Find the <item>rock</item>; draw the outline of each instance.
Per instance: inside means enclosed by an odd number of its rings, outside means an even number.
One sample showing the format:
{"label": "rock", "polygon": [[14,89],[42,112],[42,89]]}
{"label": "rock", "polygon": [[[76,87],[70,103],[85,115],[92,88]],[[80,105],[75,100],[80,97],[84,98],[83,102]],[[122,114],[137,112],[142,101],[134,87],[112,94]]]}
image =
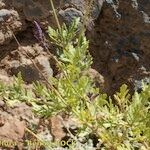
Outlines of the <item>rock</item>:
{"label": "rock", "polygon": [[25,27],[25,19],[24,21],[22,20],[21,19],[17,11],[13,10],[2,9],[1,11],[0,9],[0,24],[3,24],[0,27],[0,45],[4,44],[8,44],[11,40],[12,39],[14,38],[12,32],[13,31],[15,33],[19,31],[24,29]]}
{"label": "rock", "polygon": [[1,115],[0,117],[0,127],[1,127],[5,124],[5,120]]}
{"label": "rock", "polygon": [[4,101],[0,99],[0,107],[3,107],[5,105]]}
{"label": "rock", "polygon": [[[13,60],[6,61],[7,63],[9,75],[13,75],[17,76],[18,73],[21,72],[22,77],[25,82],[27,83],[31,83],[36,81],[43,80],[43,76],[44,74],[45,78],[49,79],[48,78],[53,76],[53,71],[50,64],[50,59],[49,61],[50,56],[45,53],[47,52],[44,52],[42,47],[35,45],[37,46],[21,46],[23,47],[19,48],[19,51],[23,51],[16,57],[16,60],[13,59]],[[27,54],[30,58],[26,57]],[[43,73],[43,75],[42,74],[40,73]],[[32,59],[33,61],[31,61]],[[34,61],[34,63],[32,62]]]}
{"label": "rock", "polygon": [[0,2],[0,8],[1,10],[4,6],[5,8],[5,3],[1,1]]}
{"label": "rock", "polygon": [[53,135],[54,140],[58,141],[65,140],[69,139],[69,136],[71,139],[70,135],[71,136],[68,132],[67,129],[69,129],[72,134],[75,135],[76,133],[76,131],[79,126],[79,124],[77,123],[79,123],[76,119],[66,116],[63,117],[63,115],[61,116],[62,115],[58,115],[53,117],[52,116],[49,120],[49,123],[52,135]]}
{"label": "rock", "polygon": [[3,124],[4,125],[0,127],[0,132],[1,130],[0,135],[1,139],[6,140],[11,140],[18,141],[22,139],[24,135],[25,128],[26,126],[24,121],[21,121],[16,118],[11,116],[11,115],[6,113],[2,113],[2,115],[1,115],[5,121]]}
{"label": "rock", "polygon": [[78,18],[78,17],[82,19],[83,15],[82,12],[74,8],[67,8],[67,9],[59,11],[59,14],[62,18],[64,22],[65,20],[65,23],[69,25],[73,20],[74,18]]}
{"label": "rock", "polygon": [[24,63],[22,63],[18,60],[14,60],[10,62],[9,63],[9,69],[10,75],[14,75],[17,76],[20,71],[22,76],[22,77],[25,82],[30,83],[34,82],[35,81],[40,79],[40,76],[38,71],[33,65],[30,60],[24,58],[24,59],[22,58]]}
{"label": "rock", "polygon": [[20,65],[19,67],[15,68],[16,67],[11,68],[11,72],[15,75],[17,75],[20,71],[22,76],[22,77],[25,82],[30,83],[34,82],[35,81],[40,80],[40,75],[37,69],[32,65]]}
{"label": "rock", "polygon": [[[88,3],[89,5],[88,1],[84,0],[63,0],[64,9],[62,10],[65,10],[65,8],[75,8],[75,9],[80,11],[84,14],[85,14],[88,8],[89,9],[91,10],[92,13],[91,13],[93,20],[98,18],[99,14],[100,14],[101,10],[104,0],[95,0],[92,5],[91,8],[89,8]],[[86,7],[87,9],[85,9]],[[62,7],[63,9],[63,6]]]}
{"label": "rock", "polygon": [[[23,8],[23,6],[26,4],[24,3],[28,0],[12,0],[12,3],[14,7],[18,9]],[[29,0],[29,1],[30,1],[31,0]]]}
{"label": "rock", "polygon": [[142,82],[146,84],[150,84],[150,77],[146,77],[140,80],[134,80],[134,89],[139,92],[141,92],[142,88]]}
{"label": "rock", "polygon": [[102,7],[104,2],[104,0],[95,0],[93,6],[92,10],[93,9],[91,16],[92,14],[92,17],[94,20],[98,18],[101,12]]}
{"label": "rock", "polygon": [[131,54],[136,61],[139,62],[140,58],[139,57],[136,53],[131,53]]}
{"label": "rock", "polygon": [[138,7],[140,11],[143,11],[149,15],[150,15],[150,10],[149,12],[150,6],[149,0],[139,0],[137,1],[138,3]]}
{"label": "rock", "polygon": [[[22,47],[18,49],[21,51],[23,47],[24,51],[22,52],[25,56],[26,53],[30,58],[34,58],[39,55],[43,53],[43,48],[37,44],[33,45],[35,46],[28,45],[26,46],[22,46]],[[25,60],[23,60],[24,57],[22,57],[22,63],[24,63]]]}
{"label": "rock", "polygon": [[0,29],[0,44],[4,43],[5,42],[5,38],[4,35]]}
{"label": "rock", "polygon": [[[141,65],[144,66],[147,71],[150,69],[150,50],[149,52],[150,47],[149,40],[150,36],[149,11],[149,4],[147,0],[135,0],[129,1],[131,0],[122,1],[124,0],[119,0],[117,4],[117,2],[112,5],[112,0],[108,5],[108,1],[103,3],[102,11],[99,17],[95,23],[95,27],[89,32],[88,30],[87,35],[90,41],[90,51],[94,59],[93,67],[99,72],[103,72],[105,74],[105,78],[109,79],[108,89],[113,90],[111,89],[117,90],[122,83],[131,84],[127,82],[129,78],[134,76],[138,76],[140,71],[140,76],[145,76],[145,71],[142,72],[140,68]],[[120,18],[116,18],[118,13],[120,14]]]}
{"label": "rock", "polygon": [[27,104],[23,102],[24,103],[15,104],[13,108],[14,109],[9,110],[9,111],[13,116],[17,116],[18,119],[26,121],[29,125],[35,125],[37,126],[39,122],[39,119],[35,117],[33,111],[32,113],[32,108],[27,105]]}
{"label": "rock", "polygon": [[37,2],[33,2],[32,0],[28,0],[24,2],[25,4],[23,8],[23,11],[26,17],[26,19],[31,21],[39,19],[48,17],[49,15],[48,11],[45,10],[41,4]]}
{"label": "rock", "polygon": [[75,9],[82,11],[80,12],[84,12],[85,11],[86,1],[84,0],[63,0],[62,4],[63,3],[64,4],[60,7],[65,8],[63,10],[66,8],[72,8],[70,7],[75,8],[77,8]]}
{"label": "rock", "polygon": [[50,65],[49,58],[43,55],[39,55],[38,58],[37,56],[35,60],[37,65],[43,74],[48,78],[53,76],[53,71]]}
{"label": "rock", "polygon": [[64,125],[62,124],[62,120],[59,118],[61,117],[55,116],[51,118],[50,118],[49,122],[50,120],[50,124],[51,132],[55,140],[59,140],[59,141],[63,139],[66,135],[66,134],[63,129]]}
{"label": "rock", "polygon": [[42,139],[45,141],[51,142],[52,140],[52,136],[49,130],[46,128],[45,130],[37,134],[38,138],[39,136],[41,140]]}
{"label": "rock", "polygon": [[97,19],[101,11],[101,10],[104,0],[95,0],[91,6],[88,6],[89,3],[87,1],[83,0],[77,0],[65,1],[65,0],[61,3],[63,3],[62,8],[63,9],[59,11],[59,14],[64,22],[67,24],[70,24],[75,17],[77,17],[81,18],[82,21],[85,14],[87,15],[87,14],[86,10],[90,12],[87,12],[91,14],[88,14],[90,17],[88,17],[86,24],[87,24],[87,28],[91,22],[96,19]]}
{"label": "rock", "polygon": [[149,23],[150,25],[150,16],[146,13],[143,11],[141,11],[141,12],[143,16],[144,21],[145,23]]}
{"label": "rock", "polygon": [[105,84],[105,80],[103,76],[97,71],[94,69],[90,68],[88,71],[88,75],[91,77],[98,87],[100,87],[101,90],[104,90]]}
{"label": "rock", "polygon": [[6,27],[6,25],[2,25],[2,23],[6,22],[6,20],[11,19],[12,13],[13,13],[12,10],[2,9],[0,11],[0,45],[5,44],[3,43],[7,43],[7,41],[9,41],[12,36],[12,33],[9,31],[8,30]]}
{"label": "rock", "polygon": [[[23,55],[22,54],[20,62],[19,60],[14,60],[10,62],[9,63],[9,70],[11,71],[9,71],[11,75],[17,75],[20,71],[22,76],[22,77],[25,82],[30,83],[35,82],[33,81],[41,80],[42,78],[41,73],[43,73],[44,74],[46,78],[48,78],[52,76],[53,76],[53,70],[52,70],[49,62],[49,58],[43,55],[40,55],[34,58],[36,59],[34,60],[36,65],[37,65],[38,69],[35,67],[30,59],[28,59]],[[36,56],[36,54],[34,50],[29,48],[27,52],[27,46],[26,49],[25,49],[29,56],[29,53],[33,58],[33,55]]]}
{"label": "rock", "polygon": [[1,9],[0,12],[0,22],[4,21],[6,17],[10,17],[12,13],[10,10],[5,9]]}
{"label": "rock", "polygon": [[0,74],[0,82],[6,83],[10,83],[11,79],[11,78],[7,76],[9,75],[4,74]]}
{"label": "rock", "polygon": [[9,63],[10,68],[17,68],[21,65],[20,64],[19,60],[13,60],[10,62]]}

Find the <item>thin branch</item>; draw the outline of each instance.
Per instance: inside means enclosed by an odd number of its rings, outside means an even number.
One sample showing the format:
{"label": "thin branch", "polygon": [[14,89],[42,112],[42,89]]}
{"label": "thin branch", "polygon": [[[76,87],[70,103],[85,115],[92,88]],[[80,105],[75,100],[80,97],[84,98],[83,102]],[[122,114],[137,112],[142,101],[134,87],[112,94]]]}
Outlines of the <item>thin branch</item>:
{"label": "thin branch", "polygon": [[59,30],[60,32],[61,28],[58,18],[58,17],[55,10],[53,0],[50,0],[50,2],[54,15],[56,22]]}

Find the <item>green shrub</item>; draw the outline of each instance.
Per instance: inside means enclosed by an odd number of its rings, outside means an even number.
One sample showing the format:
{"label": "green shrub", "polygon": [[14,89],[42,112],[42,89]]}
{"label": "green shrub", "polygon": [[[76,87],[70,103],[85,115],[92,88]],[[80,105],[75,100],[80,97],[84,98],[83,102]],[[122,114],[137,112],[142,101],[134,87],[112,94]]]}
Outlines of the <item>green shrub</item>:
{"label": "green shrub", "polygon": [[[58,54],[57,59],[59,68],[61,72],[59,78],[53,77],[49,79],[50,88],[39,82],[35,83],[32,91],[25,89],[20,75],[16,78],[16,82],[10,86],[0,83],[0,96],[8,105],[12,105],[17,102],[26,102],[32,106],[35,113],[45,118],[53,116],[63,112],[76,120],[78,125],[78,131],[76,135],[74,135],[76,142],[81,144],[79,138],[87,137],[91,135],[95,135],[99,141],[100,149],[105,150],[132,150],[136,149],[143,150],[148,150],[150,147],[150,84],[146,85],[143,82],[143,89],[141,93],[136,92],[132,95],[129,94],[129,91],[126,85],[122,85],[119,92],[116,92],[112,98],[100,92],[100,89],[96,88],[94,81],[89,77],[87,73],[92,63],[92,59],[88,51],[88,42],[84,34],[78,34],[78,29],[79,19],[76,19],[68,29],[64,23],[60,30],[55,30],[50,27],[48,29],[49,35],[52,40],[58,47],[57,52]],[[74,149],[76,149],[78,145],[74,145]]]}

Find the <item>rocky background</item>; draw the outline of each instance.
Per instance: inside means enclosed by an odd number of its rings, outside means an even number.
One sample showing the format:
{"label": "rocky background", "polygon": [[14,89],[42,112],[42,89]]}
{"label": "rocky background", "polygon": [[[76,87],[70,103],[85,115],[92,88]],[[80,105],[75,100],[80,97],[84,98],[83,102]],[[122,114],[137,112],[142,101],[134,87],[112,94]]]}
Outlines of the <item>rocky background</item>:
{"label": "rocky background", "polygon": [[[93,69],[89,71],[94,78],[100,83],[103,90],[109,94],[113,94],[120,85],[124,83],[128,84],[133,89],[141,90],[141,79],[148,83],[150,79],[150,0],[114,0],[116,1],[108,0],[95,0],[92,7],[91,15],[86,23],[87,29],[86,34],[90,42],[90,52],[93,57],[94,62],[92,66]],[[56,28],[56,25],[50,5],[49,0],[0,0],[0,76],[0,80],[4,81],[7,83],[11,83],[13,75],[16,75],[21,70],[24,81],[29,84],[37,80],[41,80],[38,70],[34,66],[32,62],[18,46],[13,35],[14,34],[29,56],[35,61],[36,65],[40,67],[42,72],[47,76],[51,76],[56,75],[55,66],[50,57],[42,47],[34,36],[34,21],[36,20],[42,28],[47,37],[47,26],[50,25]],[[19,126],[25,127],[24,123],[20,121],[20,117],[26,116],[27,120],[31,123],[31,114],[30,109],[25,106],[21,105],[12,110],[8,113],[0,111],[0,137],[6,138],[10,137],[10,133],[12,133],[12,139],[20,139],[24,136],[23,129]],[[81,17],[85,16],[86,0],[55,0],[54,2],[60,21],[69,24],[74,16]],[[48,42],[52,53],[54,50],[52,45]],[[27,109],[27,114],[23,114],[23,109]],[[0,108],[5,104],[1,101]],[[15,123],[12,123],[14,120],[15,115]]]}

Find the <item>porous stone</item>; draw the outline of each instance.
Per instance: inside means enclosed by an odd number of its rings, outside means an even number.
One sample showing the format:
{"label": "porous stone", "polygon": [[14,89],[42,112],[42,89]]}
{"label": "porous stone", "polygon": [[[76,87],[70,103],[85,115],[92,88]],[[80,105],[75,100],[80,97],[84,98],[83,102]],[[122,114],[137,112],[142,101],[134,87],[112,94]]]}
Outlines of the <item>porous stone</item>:
{"label": "porous stone", "polygon": [[43,74],[48,78],[53,76],[53,71],[50,65],[49,58],[43,55],[39,55],[38,58],[37,56],[35,60],[37,65]]}
{"label": "porous stone", "polygon": [[62,18],[64,22],[65,20],[66,24],[70,24],[73,20],[75,18],[82,18],[83,16],[82,12],[74,8],[67,8],[67,9],[59,11],[59,14]]}
{"label": "porous stone", "polygon": [[[91,41],[90,46],[90,51],[95,60],[93,65],[96,70],[104,74],[105,78],[109,79],[109,83],[107,89],[110,89],[111,93],[118,89],[121,84],[125,83],[129,85],[134,84],[128,82],[128,78],[133,78],[139,77],[139,73],[140,71],[140,76],[144,76],[149,74],[150,67],[150,50],[149,52],[150,46],[149,41],[150,37],[149,10],[149,4],[147,0],[129,0],[123,1],[125,0],[119,0],[118,3],[112,3],[113,1],[103,3],[102,12],[99,18],[96,22],[95,27],[91,31],[87,33],[88,37]],[[143,65],[147,71],[141,70],[141,65]],[[120,17],[118,19],[118,13]]]}
{"label": "porous stone", "polygon": [[22,137],[23,139],[25,128],[26,126],[24,121],[21,121],[15,117],[11,116],[11,115],[6,113],[2,113],[0,118],[1,118],[2,121],[3,119],[3,124],[1,120],[0,132],[1,130],[0,134],[1,140],[10,140],[19,141]]}
{"label": "porous stone", "polygon": [[6,17],[12,16],[10,15],[12,14],[10,10],[5,9],[1,9],[0,12],[0,22],[4,21]]}
{"label": "porous stone", "polygon": [[134,89],[139,92],[141,92],[142,88],[143,84],[142,86],[143,82],[145,84],[150,84],[150,77],[146,77],[142,79],[137,80],[139,79],[135,80],[134,79],[134,84],[135,88]]}

